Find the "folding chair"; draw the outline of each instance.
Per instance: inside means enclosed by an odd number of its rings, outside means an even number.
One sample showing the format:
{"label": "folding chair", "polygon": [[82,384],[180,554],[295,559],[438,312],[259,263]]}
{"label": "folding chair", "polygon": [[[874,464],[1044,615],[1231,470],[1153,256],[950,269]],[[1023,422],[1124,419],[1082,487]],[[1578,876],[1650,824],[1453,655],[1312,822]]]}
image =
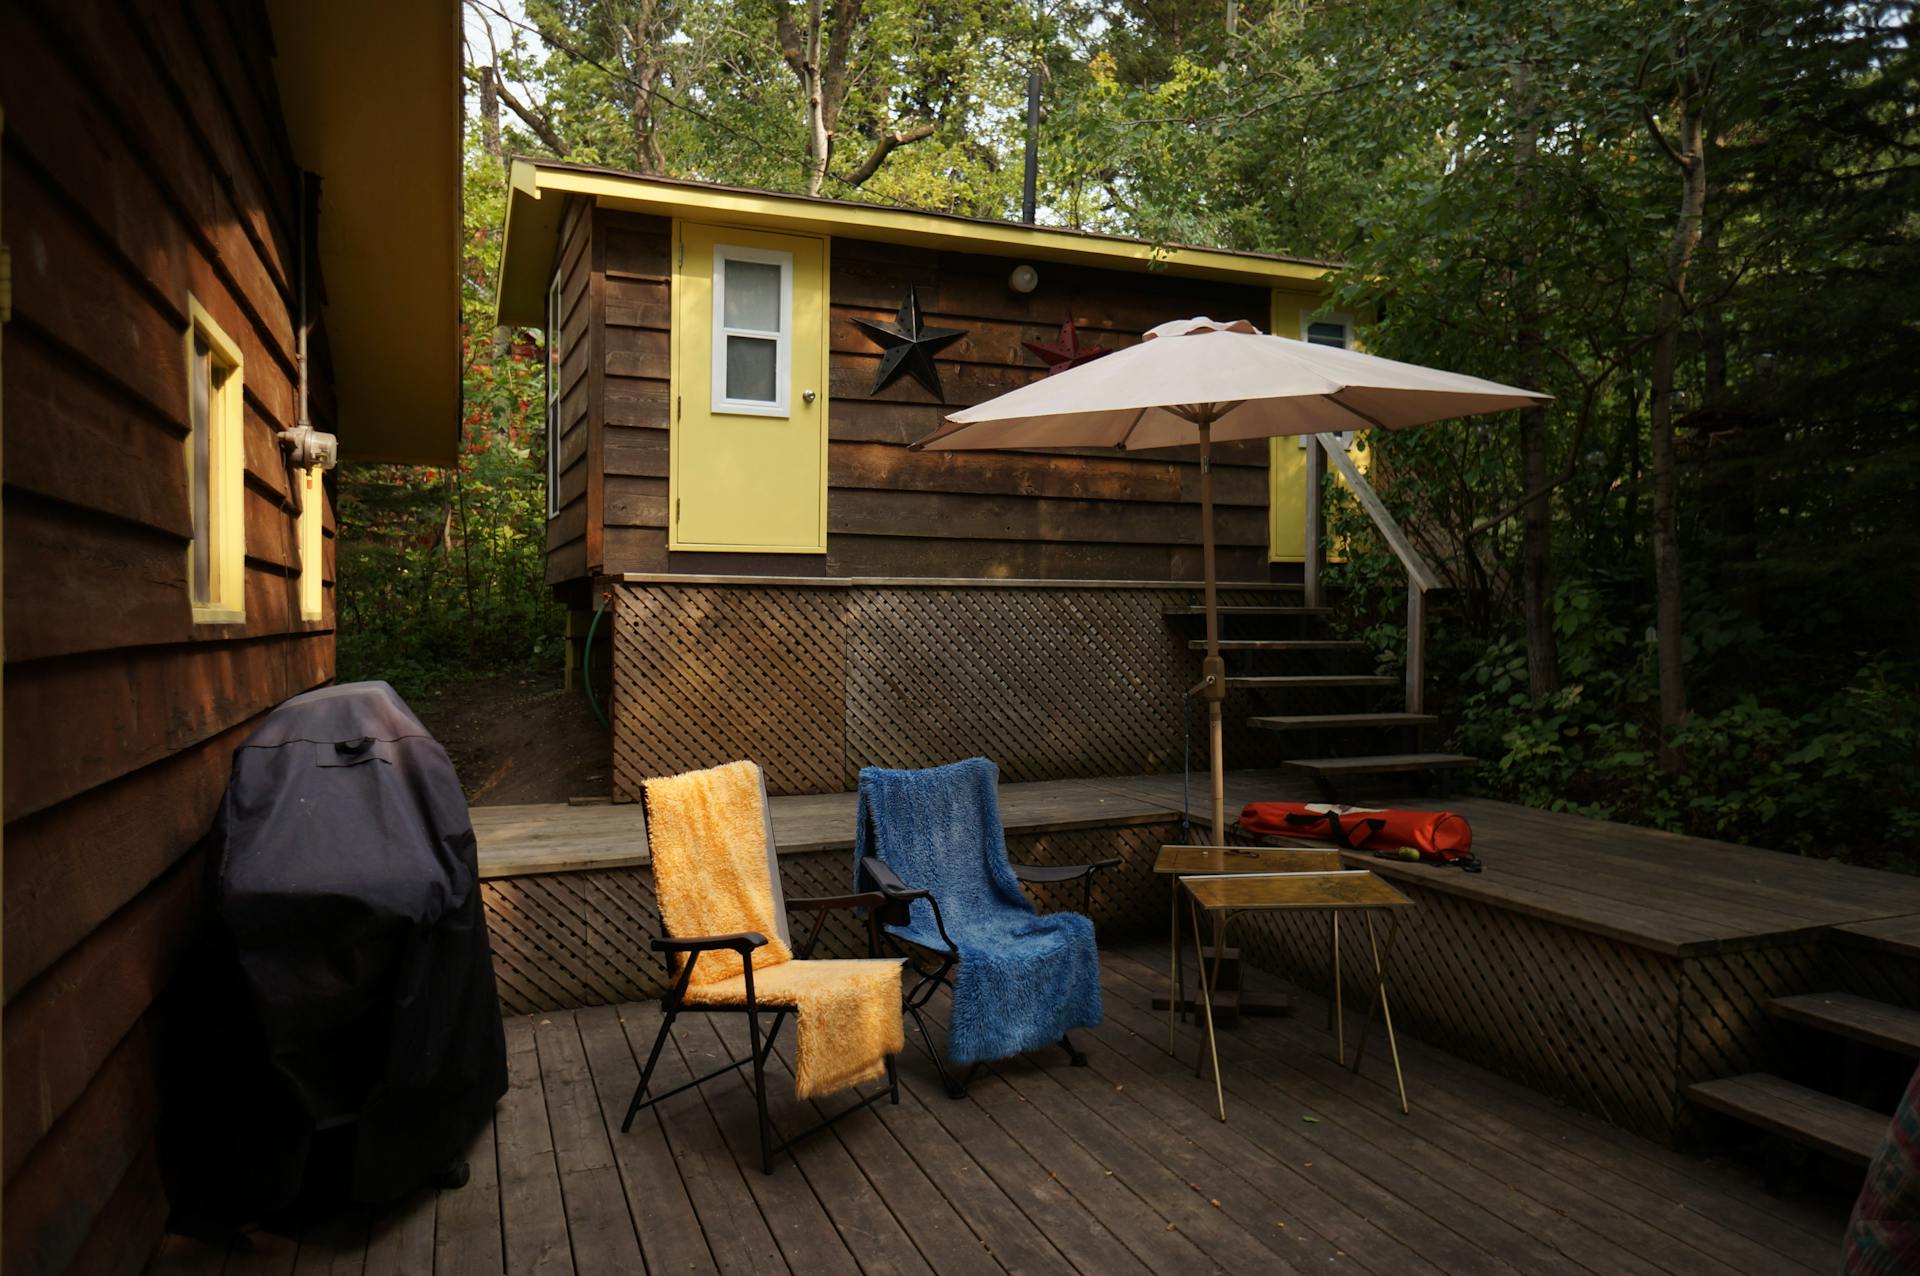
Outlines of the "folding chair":
{"label": "folding chair", "polygon": [[[1093,875],[1119,865],[1119,858],[1068,866],[1018,865],[1009,861],[997,804],[997,768],[984,757],[922,771],[861,770],[856,844],[856,889],[876,889],[887,899],[881,926],[918,980],[906,993],[905,1005],[950,1097],[963,1097],[980,1063],[1059,1043],[1074,1066],[1086,1066],[1086,1058],[1071,1042],[1070,1029],[1100,1023],[1098,959],[1089,912]],[[1066,883],[1080,881],[1084,912],[1039,915],[1021,884]],[[941,987],[953,994],[953,1013],[944,1054],[935,1044],[923,1010]]]}
{"label": "folding chair", "polygon": [[[878,958],[878,924],[887,899],[877,892],[834,897],[786,899],[782,890],[762,772],[750,762],[647,783],[647,814],[656,888],[665,933],[650,944],[666,961],[669,986],[662,1000],[663,1018],[620,1129],[626,1134],[640,1110],[750,1064],[763,1172],[772,1173],[774,1157],[844,1117],[882,1099],[899,1103],[894,1054],[904,1044],[899,1038],[900,960]],[[765,1070],[786,1019],[807,1013],[795,996],[781,992],[796,985],[825,991],[884,978],[891,970],[892,1041],[884,1056],[884,1088],[804,1131],[779,1141],[767,1111]],[[746,1057],[649,1098],[650,1082],[677,1017],[687,1012],[745,1014],[751,1047]],[[736,806],[752,806],[752,812],[734,814],[739,828],[730,833],[696,811],[691,814],[658,800],[658,786],[689,782],[716,783]],[[869,956],[868,960],[814,960],[809,957],[831,910],[865,909]],[[749,919],[752,925],[723,933],[688,933],[688,924],[728,917]],[[813,913],[812,927],[797,952],[791,946],[787,909]],[[796,1057],[796,1090],[804,1082],[807,1060]],[[741,981],[743,996],[733,997],[735,978]],[[809,1049],[803,1023],[800,1051]],[[761,1016],[769,1014],[772,1022],[762,1031]],[[740,900],[728,902],[730,887]]]}

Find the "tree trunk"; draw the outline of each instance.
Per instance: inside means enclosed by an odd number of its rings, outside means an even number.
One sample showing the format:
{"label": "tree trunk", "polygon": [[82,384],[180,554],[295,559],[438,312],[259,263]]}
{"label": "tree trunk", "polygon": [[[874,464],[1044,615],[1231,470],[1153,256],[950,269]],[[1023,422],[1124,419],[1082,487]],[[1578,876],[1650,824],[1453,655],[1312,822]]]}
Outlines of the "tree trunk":
{"label": "tree trunk", "polygon": [[634,166],[636,172],[647,175],[660,173],[666,164],[657,139],[653,104],[654,90],[663,70],[662,62],[653,52],[660,46],[654,28],[659,0],[643,0],[634,16],[625,44],[631,51],[628,77],[633,90],[630,124],[634,142]]}
{"label": "tree trunk", "polygon": [[1681,203],[1670,242],[1652,352],[1650,457],[1654,486],[1654,549],[1656,580],[1656,629],[1663,767],[1678,771],[1681,761],[1671,748],[1671,736],[1687,715],[1682,644],[1682,574],[1677,529],[1677,464],[1674,447],[1673,397],[1678,348],[1685,311],[1688,272],[1700,240],[1706,181],[1699,79],[1689,72],[1680,84],[1677,102],[1679,125],[1677,143],[1664,144],[1681,172]]}
{"label": "tree trunk", "polygon": [[[1538,699],[1559,688],[1556,642],[1553,629],[1551,565],[1552,510],[1547,455],[1547,410],[1543,407],[1523,409],[1519,415],[1523,493],[1539,493],[1522,509],[1522,592],[1530,693]],[[1522,384],[1537,388],[1544,376],[1544,340],[1541,315],[1540,284],[1532,250],[1523,250],[1515,284],[1516,334]],[[1515,136],[1513,167],[1518,199],[1523,204],[1529,197],[1538,145],[1539,128],[1531,68],[1520,62],[1513,68],[1512,79],[1516,107],[1524,119]]]}
{"label": "tree trunk", "polygon": [[504,156],[500,118],[500,100],[498,88],[498,72],[496,67],[489,65],[480,68],[480,107],[483,129],[483,140],[486,151],[497,161],[504,161]]}
{"label": "tree trunk", "polygon": [[[804,32],[796,26],[788,9],[783,5],[776,16],[776,30],[783,58],[795,75],[804,96],[807,146],[804,164],[806,194],[817,197],[823,188],[831,154],[833,125],[837,120],[840,103],[831,100],[829,79],[823,66],[824,0],[809,0]],[[832,47],[844,58],[852,23],[857,17],[857,4],[850,13],[845,5],[836,16],[836,29]],[[838,87],[844,92],[844,76],[840,76]]]}

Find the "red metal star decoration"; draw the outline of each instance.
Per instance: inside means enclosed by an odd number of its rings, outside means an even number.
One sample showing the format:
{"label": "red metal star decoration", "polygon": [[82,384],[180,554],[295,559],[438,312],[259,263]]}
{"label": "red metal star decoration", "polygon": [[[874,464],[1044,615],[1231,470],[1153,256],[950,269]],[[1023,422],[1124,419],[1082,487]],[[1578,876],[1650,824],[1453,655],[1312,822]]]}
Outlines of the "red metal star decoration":
{"label": "red metal star decoration", "polygon": [[1074,321],[1069,320],[1064,323],[1058,343],[1051,345],[1023,341],[1023,347],[1048,365],[1048,376],[1083,364],[1113,352],[1108,348],[1080,345]]}

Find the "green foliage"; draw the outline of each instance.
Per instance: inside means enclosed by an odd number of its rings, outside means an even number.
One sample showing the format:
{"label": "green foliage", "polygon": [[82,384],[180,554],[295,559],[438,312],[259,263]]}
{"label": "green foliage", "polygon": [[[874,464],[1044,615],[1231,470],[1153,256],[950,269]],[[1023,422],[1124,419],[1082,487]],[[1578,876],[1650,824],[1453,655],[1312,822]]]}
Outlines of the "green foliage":
{"label": "green foliage", "polygon": [[[825,36],[847,41],[850,71],[822,194],[1002,217],[1017,207],[1027,69],[1045,66],[1040,219],[1088,229],[1332,260],[1333,307],[1364,318],[1371,351],[1541,388],[1556,396],[1544,422],[1558,692],[1530,695],[1520,619],[1522,458],[1514,419],[1488,418],[1368,439],[1373,484],[1446,584],[1429,629],[1430,696],[1463,749],[1489,759],[1477,782],[1499,796],[1789,849],[1915,867],[1914,632],[1919,629],[1920,335],[1910,281],[1920,276],[1920,58],[1909,6],[1880,0],[1475,0],[1249,0],[1229,8],[1215,0],[1065,0],[1039,10],[967,0],[836,0],[823,6]],[[558,617],[540,582],[542,436],[533,334],[487,335],[503,154],[522,151],[774,190],[806,189],[807,103],[781,24],[806,21],[798,0],[526,0],[527,24],[499,47],[470,47],[471,74],[493,65],[516,102],[500,110],[497,141],[479,119],[468,158],[468,421],[458,473],[351,471],[342,480],[342,667],[432,682],[456,667],[557,659]],[[1651,355],[1679,210],[1679,173],[1667,149],[1677,85],[1703,83],[1708,187],[1700,245],[1681,310],[1676,421],[1686,672],[1694,714],[1670,740],[1681,769],[1657,765],[1649,458]],[[1404,644],[1405,578],[1357,505],[1329,486],[1330,530],[1349,555],[1333,573],[1350,625],[1394,663]],[[856,184],[850,179],[893,129],[931,125]]]}
{"label": "green foliage", "polygon": [[[1649,644],[1623,624],[1589,623],[1605,602],[1590,588],[1568,587],[1557,601],[1556,621],[1571,643],[1570,679],[1559,691],[1536,700],[1528,695],[1524,652],[1511,638],[1491,644],[1469,672],[1457,710],[1456,744],[1489,760],[1477,778],[1486,792],[1530,805],[1824,857],[1836,856],[1911,872],[1920,870],[1913,850],[1920,826],[1920,737],[1909,712],[1920,689],[1920,667],[1886,657],[1861,657],[1839,689],[1796,698],[1805,708],[1787,708],[1745,691],[1720,708],[1691,715],[1671,741],[1686,763],[1677,773],[1663,770],[1656,759],[1656,690]],[[1725,615],[1695,614],[1688,635],[1694,658],[1736,667],[1765,640],[1748,626],[1727,627]]]}
{"label": "green foliage", "polygon": [[[788,58],[805,52],[781,38],[782,19],[804,37],[808,5],[791,0],[527,0],[526,21],[505,47],[468,48],[477,65],[495,64],[525,115],[508,106],[502,113],[504,150],[761,189],[801,192],[807,185],[807,96]],[[1033,17],[1027,7],[1004,9],[981,0],[946,0],[931,8],[914,0],[845,0],[823,6],[823,39],[828,57],[836,41],[845,41],[847,71],[822,195],[987,216],[1004,216],[1018,204],[1020,168],[1004,161],[1020,147],[1025,77],[1034,43]],[[932,131],[888,150],[871,176],[859,172],[884,137],[925,126]]]}
{"label": "green foliage", "polygon": [[462,434],[456,463],[448,468],[345,463],[338,478],[338,667],[341,680],[387,679],[406,697],[427,696],[475,674],[514,669],[556,669],[560,662],[563,615],[544,582],[545,464],[540,350],[524,341],[495,345],[490,320],[502,173],[482,150],[468,148]]}

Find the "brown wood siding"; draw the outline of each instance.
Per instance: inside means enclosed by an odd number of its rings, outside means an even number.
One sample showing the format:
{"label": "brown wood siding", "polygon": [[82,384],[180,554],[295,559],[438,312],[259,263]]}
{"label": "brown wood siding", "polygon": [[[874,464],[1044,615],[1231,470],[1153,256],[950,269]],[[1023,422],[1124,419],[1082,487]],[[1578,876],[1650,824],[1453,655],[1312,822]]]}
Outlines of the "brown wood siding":
{"label": "brown wood siding", "polygon": [[[1117,348],[1132,344],[1154,323],[1195,314],[1268,322],[1269,294],[1261,287],[1044,264],[1038,291],[1023,298],[1005,286],[1015,260],[835,238],[830,248],[829,546],[827,555],[670,554],[666,550],[670,339],[671,224],[665,219],[601,210],[595,250],[605,254],[603,443],[605,571],[881,576],[1192,580],[1201,575],[1197,460],[1188,450],[1121,456],[1080,452],[911,454],[905,446],[935,429],[944,413],[996,396],[1042,374],[1022,342],[1054,342],[1068,317],[1078,325],[1084,342]],[[1267,452],[1264,444],[1227,444],[1215,450],[1221,575],[1229,580],[1266,578]],[[909,379],[870,393],[881,353],[851,320],[893,318],[909,283],[915,284],[928,323],[968,332],[936,358],[946,395],[942,404]]]}
{"label": "brown wood siding", "polygon": [[603,299],[598,327],[602,344],[600,418],[603,541],[600,567],[610,573],[659,568],[634,568],[627,564],[666,560],[671,297],[671,222],[667,219],[602,210],[598,214]]}
{"label": "brown wood siding", "polygon": [[591,328],[593,308],[589,278],[592,266],[593,221],[591,204],[574,199],[563,216],[556,267],[560,275],[561,397],[558,437],[548,441],[549,447],[558,448],[556,513],[548,520],[546,580],[552,585],[585,577],[589,563],[589,491],[595,480],[591,477],[589,407],[596,377],[593,371]]}
{"label": "brown wood siding", "polygon": [[[237,744],[273,704],[332,678],[334,529],[330,498],[324,505],[323,618],[300,619],[298,541],[287,474],[273,436],[296,419],[296,169],[278,113],[266,16],[254,2],[195,6],[19,4],[0,8],[0,74],[11,107],[1,148],[4,230],[14,261],[14,312],[5,337],[5,569],[4,1223],[0,1260],[8,1272],[139,1270],[167,1212],[154,1148],[156,1003],[200,911],[202,860],[192,850],[210,827]],[[245,625],[194,625],[184,565],[191,532],[183,442],[189,432],[183,342],[190,293],[240,347],[244,361]],[[324,331],[315,332],[310,410],[318,428],[332,428]]]}

